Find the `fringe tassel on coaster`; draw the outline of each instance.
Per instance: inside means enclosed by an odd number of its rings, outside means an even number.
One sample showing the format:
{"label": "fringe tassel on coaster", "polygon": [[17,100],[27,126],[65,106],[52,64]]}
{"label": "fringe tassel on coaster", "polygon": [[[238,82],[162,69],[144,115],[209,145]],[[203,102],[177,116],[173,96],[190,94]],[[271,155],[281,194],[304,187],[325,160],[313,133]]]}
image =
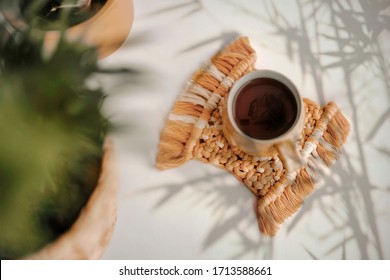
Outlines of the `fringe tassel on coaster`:
{"label": "fringe tassel on coaster", "polygon": [[178,98],[173,108],[168,121],[163,130],[160,137],[159,151],[157,156],[156,165],[157,168],[164,169],[176,167],[193,158],[193,148],[198,142],[200,136],[203,130],[208,124],[212,112],[216,109],[221,98],[228,93],[235,80],[239,78],[252,69],[256,60],[256,53],[250,45],[247,37],[240,37],[217,54],[207,63],[202,66],[194,75]]}
{"label": "fringe tassel on coaster", "polygon": [[[334,114],[329,121],[320,139],[318,139],[316,149],[313,149],[307,160],[308,164],[305,168],[301,169],[297,174],[294,182],[284,188],[283,192],[276,196],[275,193],[275,186],[269,190],[267,194],[263,197],[259,198],[258,203],[258,220],[260,229],[266,236],[274,236],[283,222],[300,208],[307,196],[313,192],[315,188],[315,184],[318,180],[318,174],[322,171],[324,167],[329,167],[339,156],[341,147],[345,142],[350,130],[350,125],[346,119],[334,103],[329,103],[325,109],[330,111],[335,110]],[[320,121],[326,121],[321,119],[317,125],[321,127],[325,124]],[[328,118],[325,114],[324,118]]]}
{"label": "fringe tassel on coaster", "polygon": [[183,151],[185,143],[188,141],[190,135],[193,128],[193,125],[186,124],[173,121],[168,121],[169,129],[165,131],[165,133],[161,135],[159,147],[160,151],[157,157],[156,167],[160,169],[166,169],[175,167],[183,164],[186,160],[183,156]]}

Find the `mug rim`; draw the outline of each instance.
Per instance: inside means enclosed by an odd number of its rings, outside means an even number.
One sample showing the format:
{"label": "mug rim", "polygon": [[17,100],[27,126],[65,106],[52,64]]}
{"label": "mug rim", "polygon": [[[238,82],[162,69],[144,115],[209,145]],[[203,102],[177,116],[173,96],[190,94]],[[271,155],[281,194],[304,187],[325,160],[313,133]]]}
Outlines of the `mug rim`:
{"label": "mug rim", "polygon": [[[301,97],[296,86],[291,80],[281,73],[273,70],[265,69],[251,71],[246,74],[236,81],[229,93],[227,98],[227,113],[229,120],[235,131],[247,140],[257,143],[265,144],[269,144],[277,142],[281,142],[290,136],[290,134],[299,123],[303,108],[303,102]],[[294,122],[288,130],[276,137],[269,139],[262,139],[254,138],[248,135],[241,130],[236,123],[234,119],[233,112],[233,105],[239,93],[241,88],[249,81],[253,80],[258,78],[270,78],[282,83],[284,85],[290,90],[294,97],[297,103],[297,111]]]}

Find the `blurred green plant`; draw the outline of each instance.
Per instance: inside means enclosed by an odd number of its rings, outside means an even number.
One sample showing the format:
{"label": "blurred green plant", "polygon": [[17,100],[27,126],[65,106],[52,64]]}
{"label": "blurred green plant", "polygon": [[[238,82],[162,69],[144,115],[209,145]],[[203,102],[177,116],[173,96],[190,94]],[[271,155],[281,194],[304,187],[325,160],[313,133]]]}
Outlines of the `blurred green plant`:
{"label": "blurred green plant", "polygon": [[96,70],[96,50],[77,43],[70,43],[65,40],[60,41],[56,50],[48,58],[42,55],[44,48],[43,39],[32,35],[30,28],[17,36],[0,32],[0,117],[0,259],[20,258],[41,248],[69,229],[88,199],[97,181],[100,169],[103,139],[109,123],[101,116],[99,108],[104,95],[100,89],[91,89],[86,86],[86,81]]}

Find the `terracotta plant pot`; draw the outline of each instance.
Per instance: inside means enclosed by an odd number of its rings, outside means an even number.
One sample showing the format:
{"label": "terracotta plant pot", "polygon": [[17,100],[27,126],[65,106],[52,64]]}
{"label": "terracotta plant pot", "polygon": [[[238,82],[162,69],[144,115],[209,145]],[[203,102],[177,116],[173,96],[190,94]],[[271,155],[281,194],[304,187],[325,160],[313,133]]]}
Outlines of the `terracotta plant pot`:
{"label": "terracotta plant pot", "polygon": [[37,252],[26,257],[26,259],[43,259],[48,260],[57,259],[96,259],[100,258],[108,244],[115,226],[117,209],[117,196],[119,187],[119,183],[113,145],[112,140],[108,139],[105,143],[101,170],[98,182],[87,203],[82,210],[79,216],[70,229],[54,241],[50,243]]}
{"label": "terracotta plant pot", "polygon": [[[98,50],[99,58],[103,58],[111,54],[121,46],[129,35],[134,19],[134,11],[133,0],[107,0],[100,10],[90,18],[78,24],[68,28],[65,32],[65,37],[70,41],[80,41],[89,45],[95,46]],[[13,3],[8,5],[4,4],[0,7],[2,15],[13,29],[17,31],[23,31],[27,29],[28,25],[20,12],[20,8],[15,6],[16,4]],[[45,47],[49,52],[55,49],[62,32],[55,30],[46,31],[42,30],[35,30],[36,33],[42,33],[45,38]]]}
{"label": "terracotta plant pot", "polygon": [[[126,39],[130,32],[133,23],[134,17],[133,0],[107,0],[104,6],[91,18],[79,24],[69,28],[66,32],[66,36],[68,40],[75,41],[79,40],[90,45],[98,47],[99,58],[105,57],[112,53],[120,47]],[[60,36],[60,32],[56,31],[48,31],[46,34],[46,41],[48,49],[53,49],[56,45]]]}

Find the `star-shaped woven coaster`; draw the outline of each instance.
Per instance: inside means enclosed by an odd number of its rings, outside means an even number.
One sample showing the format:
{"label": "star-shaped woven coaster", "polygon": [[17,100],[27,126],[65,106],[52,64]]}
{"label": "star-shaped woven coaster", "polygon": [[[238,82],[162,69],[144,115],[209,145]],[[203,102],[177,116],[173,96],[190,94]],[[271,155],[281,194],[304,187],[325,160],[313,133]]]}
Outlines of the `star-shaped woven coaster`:
{"label": "star-shaped woven coaster", "polygon": [[333,101],[323,107],[308,99],[304,99],[305,109],[305,123],[298,141],[298,146],[305,165],[297,171],[288,173],[277,155],[270,157],[258,157],[247,154],[235,146],[229,144],[223,133],[222,112],[224,100],[235,81],[247,73],[253,70],[256,59],[256,54],[246,37],[240,37],[214,56],[193,75],[178,98],[169,116],[161,135],[156,164],[157,168],[164,169],[176,167],[192,159],[213,164],[230,172],[247,187],[258,199],[257,211],[260,230],[266,235],[273,236],[286,219],[297,211],[307,197],[315,188],[315,184],[321,177],[325,169],[329,167],[338,157],[349,133],[350,125]]}

